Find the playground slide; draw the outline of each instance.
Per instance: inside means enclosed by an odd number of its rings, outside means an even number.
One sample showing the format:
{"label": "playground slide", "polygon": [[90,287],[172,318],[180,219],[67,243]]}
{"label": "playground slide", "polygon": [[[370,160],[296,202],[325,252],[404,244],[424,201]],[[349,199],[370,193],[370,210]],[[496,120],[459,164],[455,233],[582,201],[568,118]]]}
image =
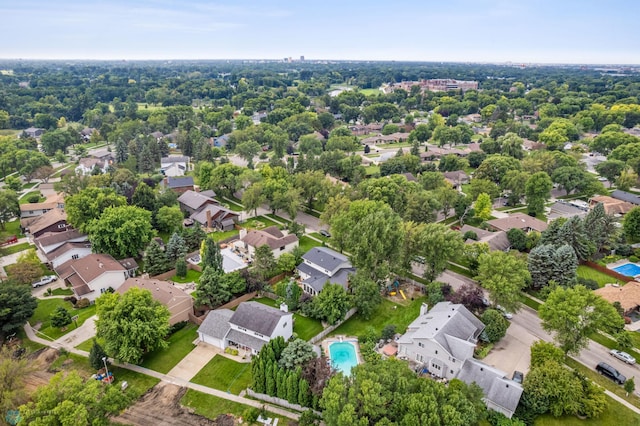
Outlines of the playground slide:
{"label": "playground slide", "polygon": [[407,300],[405,299],[407,299],[403,291],[404,290],[399,289],[401,290],[399,290],[401,295],[402,295],[403,299]]}

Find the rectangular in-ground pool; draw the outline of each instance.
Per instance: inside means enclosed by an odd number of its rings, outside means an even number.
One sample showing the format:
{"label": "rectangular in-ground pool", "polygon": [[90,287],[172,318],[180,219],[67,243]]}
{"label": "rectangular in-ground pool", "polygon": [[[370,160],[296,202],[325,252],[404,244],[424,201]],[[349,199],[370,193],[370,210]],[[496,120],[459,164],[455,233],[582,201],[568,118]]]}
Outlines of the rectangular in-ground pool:
{"label": "rectangular in-ground pool", "polygon": [[331,363],[335,369],[342,372],[349,377],[352,368],[358,364],[358,358],[356,352],[355,344],[350,341],[337,341],[329,344],[329,348]]}
{"label": "rectangular in-ground pool", "polygon": [[627,263],[613,268],[611,268],[615,271],[623,275],[630,277],[634,277],[640,275],[640,266],[634,263]]}

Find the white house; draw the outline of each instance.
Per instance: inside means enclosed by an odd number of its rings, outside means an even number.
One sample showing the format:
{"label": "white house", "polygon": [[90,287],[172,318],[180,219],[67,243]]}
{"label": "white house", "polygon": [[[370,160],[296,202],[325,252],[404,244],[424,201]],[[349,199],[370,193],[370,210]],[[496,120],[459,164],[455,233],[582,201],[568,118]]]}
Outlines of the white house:
{"label": "white house", "polygon": [[349,274],[355,274],[356,270],[351,264],[347,257],[335,251],[325,247],[316,247],[311,249],[302,256],[303,262],[298,265],[296,269],[302,281],[302,287],[305,292],[311,295],[316,295],[321,292],[326,283],[339,284],[348,290],[348,278]]}
{"label": "white house", "polygon": [[79,164],[76,168],[76,173],[79,173],[83,175],[88,175],[92,173],[94,169],[99,169],[102,173],[106,173],[108,167],[110,163],[107,159],[93,158],[83,158],[79,160]]}
{"label": "white house", "polygon": [[478,338],[484,329],[484,324],[462,305],[449,302],[439,302],[429,312],[425,304],[421,306],[420,314],[409,326],[406,332],[398,341],[398,358],[410,359],[422,364],[424,369],[435,376],[450,379],[456,378],[469,384],[476,383],[483,389],[485,404],[490,408],[500,412],[510,419],[517,407],[523,390],[521,385],[506,378],[506,374],[497,368],[489,366],[472,357]]}
{"label": "white house", "polygon": [[255,255],[256,248],[266,245],[270,248],[276,260],[282,253],[290,253],[294,248],[298,246],[298,237],[294,234],[285,234],[279,230],[277,226],[273,226],[258,230],[240,230],[240,240],[233,244],[246,250],[252,259]]}
{"label": "white house", "polygon": [[26,203],[20,205],[20,218],[27,218],[40,216],[54,209],[64,209],[65,204],[64,201],[64,197],[60,194],[55,194],[47,199],[45,202],[37,203]]}
{"label": "white house", "polygon": [[245,350],[253,355],[258,353],[263,346],[272,339],[281,336],[286,340],[292,337],[293,331],[293,314],[288,312],[284,309],[280,310],[255,302],[243,302],[237,308],[235,312],[227,309],[221,309],[210,311],[198,330],[199,340],[222,349],[229,347]]}
{"label": "white house", "polygon": [[88,241],[88,236],[72,228],[68,228],[63,232],[48,232],[43,234],[39,237],[35,238],[34,242],[38,249],[45,255],[55,250],[68,242],[73,243],[80,243]]}
{"label": "white house", "polygon": [[70,260],[62,264],[55,270],[59,277],[71,285],[74,295],[78,298],[87,298],[92,302],[103,293],[110,288],[117,290],[124,282],[128,277],[128,273],[127,269],[111,256],[106,254],[91,254],[83,258]]}
{"label": "white house", "polygon": [[169,156],[161,158],[161,171],[163,175],[168,176],[174,177],[179,176],[183,176],[188,169],[189,165],[189,157],[185,156]]}
{"label": "white house", "polygon": [[439,377],[450,379],[456,377],[465,359],[473,357],[473,353],[477,340],[484,328],[484,324],[462,305],[448,302],[439,302],[428,312],[426,304],[422,305],[418,318],[411,323],[406,332],[398,342],[398,356],[408,358],[424,364],[429,372]]}
{"label": "white house", "polygon": [[75,260],[86,257],[91,254],[91,244],[88,240],[83,242],[66,242],[55,249],[45,254],[48,264],[54,269],[66,262],[70,260]]}

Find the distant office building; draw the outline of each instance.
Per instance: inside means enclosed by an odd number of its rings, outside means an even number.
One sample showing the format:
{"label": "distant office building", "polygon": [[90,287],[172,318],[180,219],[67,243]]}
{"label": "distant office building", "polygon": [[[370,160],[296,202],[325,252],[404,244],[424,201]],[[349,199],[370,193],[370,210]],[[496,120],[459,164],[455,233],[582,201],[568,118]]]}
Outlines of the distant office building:
{"label": "distant office building", "polygon": [[304,55],[300,56],[300,61],[304,61],[305,59]]}
{"label": "distant office building", "polygon": [[412,86],[419,86],[422,91],[430,91],[435,92],[457,90],[461,90],[464,92],[468,90],[478,90],[478,81],[467,81],[451,79],[427,79],[429,80],[411,81],[406,81],[385,86],[381,89],[386,93],[389,93],[399,89],[410,91]]}

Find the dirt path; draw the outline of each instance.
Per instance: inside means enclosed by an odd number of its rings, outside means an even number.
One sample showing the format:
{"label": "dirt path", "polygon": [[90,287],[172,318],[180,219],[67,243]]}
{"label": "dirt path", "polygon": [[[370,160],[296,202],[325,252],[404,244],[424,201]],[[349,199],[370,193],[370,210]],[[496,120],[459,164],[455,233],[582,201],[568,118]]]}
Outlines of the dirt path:
{"label": "dirt path", "polygon": [[146,426],[150,425],[159,426],[203,426],[229,424],[219,421],[214,421],[192,413],[181,406],[180,400],[186,391],[186,388],[162,382],[150,390],[133,405],[120,415],[111,419],[115,423],[138,426]]}

